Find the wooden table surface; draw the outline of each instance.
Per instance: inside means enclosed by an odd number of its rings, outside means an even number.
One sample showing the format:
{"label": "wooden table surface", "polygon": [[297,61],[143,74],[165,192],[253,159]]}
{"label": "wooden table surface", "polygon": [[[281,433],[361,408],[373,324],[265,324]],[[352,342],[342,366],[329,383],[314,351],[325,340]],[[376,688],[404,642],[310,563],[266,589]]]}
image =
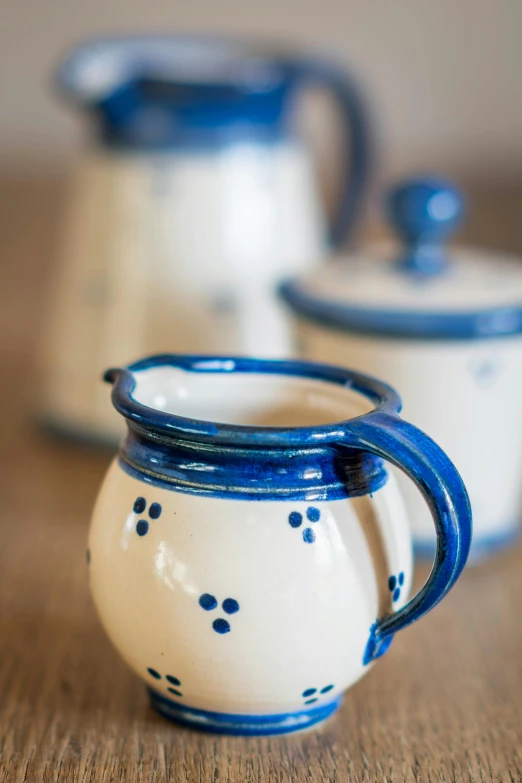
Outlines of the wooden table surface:
{"label": "wooden table surface", "polygon": [[[88,594],[85,554],[89,512],[110,456],[48,439],[31,422],[30,412],[38,391],[33,362],[42,315],[42,293],[59,211],[59,200],[33,193],[36,207],[28,220],[26,201],[14,187],[1,201],[2,281],[0,288],[1,413],[0,668],[0,781],[97,781],[273,782],[278,783],[381,781],[522,782],[522,550],[515,550],[465,574],[450,596],[429,616],[397,637],[386,657],[346,695],[342,711],[319,731],[285,738],[221,738],[178,728],[150,710],[143,685],[124,665],[109,644],[97,620]],[[417,586],[427,574],[417,573]]]}

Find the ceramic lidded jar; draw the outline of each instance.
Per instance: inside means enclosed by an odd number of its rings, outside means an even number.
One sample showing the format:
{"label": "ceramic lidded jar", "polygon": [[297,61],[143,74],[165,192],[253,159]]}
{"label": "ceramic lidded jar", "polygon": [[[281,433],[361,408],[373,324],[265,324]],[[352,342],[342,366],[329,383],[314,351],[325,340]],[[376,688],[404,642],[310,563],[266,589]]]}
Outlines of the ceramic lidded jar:
{"label": "ceramic lidded jar", "polygon": [[[129,432],[104,482],[93,515],[89,541],[90,585],[100,618],[116,648],[149,688],[153,706],[164,716],[199,729],[234,734],[273,734],[305,729],[327,718],[338,708],[343,694],[389,646],[395,632],[427,613],[449,590],[465,565],[471,533],[471,519],[466,491],[455,468],[434,442],[399,417],[400,399],[388,385],[348,370],[313,363],[246,359],[158,356],[106,374],[113,385],[112,402],[126,420]],[[412,573],[411,543],[406,514],[394,477],[388,473],[383,459],[393,462],[415,479],[432,511],[440,542],[432,575],[416,597],[407,603]]]}
{"label": "ceramic lidded jar", "polygon": [[[300,351],[304,357],[348,366],[381,377],[400,390],[406,416],[437,440],[459,469],[470,494],[474,521],[473,558],[478,558],[510,543],[517,534],[522,508],[520,477],[522,470],[522,408],[519,397],[522,386],[522,264],[517,259],[462,249],[446,249],[443,241],[458,225],[463,207],[459,192],[450,184],[437,178],[406,181],[390,191],[387,204],[390,219],[403,245],[399,248],[380,248],[364,257],[340,258],[316,272],[285,283],[281,292],[293,311]],[[409,512],[416,547],[420,554],[432,554],[434,543],[430,519],[410,482],[400,478]]]}

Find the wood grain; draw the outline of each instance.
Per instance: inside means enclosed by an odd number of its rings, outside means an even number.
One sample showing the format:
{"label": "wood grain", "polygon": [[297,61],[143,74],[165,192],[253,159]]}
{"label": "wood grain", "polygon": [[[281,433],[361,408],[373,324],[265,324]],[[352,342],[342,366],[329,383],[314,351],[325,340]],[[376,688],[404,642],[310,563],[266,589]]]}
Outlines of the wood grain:
{"label": "wood grain", "polygon": [[[0,782],[50,782],[169,781],[253,783],[400,782],[514,783],[522,780],[522,551],[515,550],[477,569],[468,570],[449,598],[422,622],[397,637],[388,654],[368,676],[347,693],[342,711],[320,731],[276,739],[220,738],[177,728],[150,710],[142,683],[122,664],[98,625],[87,589],[85,551],[89,512],[110,456],[48,439],[32,424],[30,412],[38,391],[34,357],[42,314],[42,300],[62,193],[60,186],[0,187],[1,232],[3,253],[0,320],[2,444],[0,455],[1,494],[0,589]],[[427,573],[417,574],[417,586]]]}

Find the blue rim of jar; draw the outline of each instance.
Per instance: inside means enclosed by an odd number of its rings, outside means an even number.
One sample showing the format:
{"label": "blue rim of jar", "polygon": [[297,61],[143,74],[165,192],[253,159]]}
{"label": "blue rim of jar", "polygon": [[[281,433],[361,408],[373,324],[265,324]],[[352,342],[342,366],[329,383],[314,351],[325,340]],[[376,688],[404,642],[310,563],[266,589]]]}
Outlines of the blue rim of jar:
{"label": "blue rim of jar", "polygon": [[492,339],[522,334],[522,304],[508,307],[500,307],[474,311],[448,312],[410,312],[402,310],[379,309],[321,299],[305,292],[296,280],[290,280],[281,284],[279,289],[280,295],[298,317],[317,324],[340,331],[372,336],[394,338],[444,340]]}
{"label": "blue rim of jar", "polygon": [[352,422],[365,417],[367,413],[343,421],[311,427],[265,427],[227,424],[185,417],[151,408],[137,401],[132,395],[136,385],[135,373],[159,367],[171,367],[190,372],[231,374],[238,373],[264,374],[293,377],[327,382],[360,394],[374,404],[374,410],[397,415],[403,407],[400,398],[393,388],[373,377],[344,368],[311,362],[215,356],[192,356],[165,354],[146,358],[122,368],[111,368],[104,373],[103,380],[113,384],[112,402],[117,411],[130,421],[138,425],[172,437],[192,438],[213,443],[264,447],[303,447],[337,443],[340,437],[344,437]]}

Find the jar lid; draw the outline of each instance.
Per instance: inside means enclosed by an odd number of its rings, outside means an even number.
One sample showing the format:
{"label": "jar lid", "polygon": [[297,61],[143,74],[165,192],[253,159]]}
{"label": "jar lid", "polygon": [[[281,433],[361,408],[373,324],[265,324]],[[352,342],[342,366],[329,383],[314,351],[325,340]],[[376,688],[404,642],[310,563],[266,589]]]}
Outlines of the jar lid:
{"label": "jar lid", "polygon": [[393,188],[387,196],[388,215],[403,246],[376,246],[366,256],[338,258],[306,275],[286,282],[281,287],[282,296],[298,316],[340,330],[374,335],[420,339],[466,339],[496,337],[522,333],[522,263],[516,258],[498,254],[493,255],[463,249],[447,250],[443,242],[460,223],[463,204],[461,195],[451,184],[439,178],[409,180]]}

